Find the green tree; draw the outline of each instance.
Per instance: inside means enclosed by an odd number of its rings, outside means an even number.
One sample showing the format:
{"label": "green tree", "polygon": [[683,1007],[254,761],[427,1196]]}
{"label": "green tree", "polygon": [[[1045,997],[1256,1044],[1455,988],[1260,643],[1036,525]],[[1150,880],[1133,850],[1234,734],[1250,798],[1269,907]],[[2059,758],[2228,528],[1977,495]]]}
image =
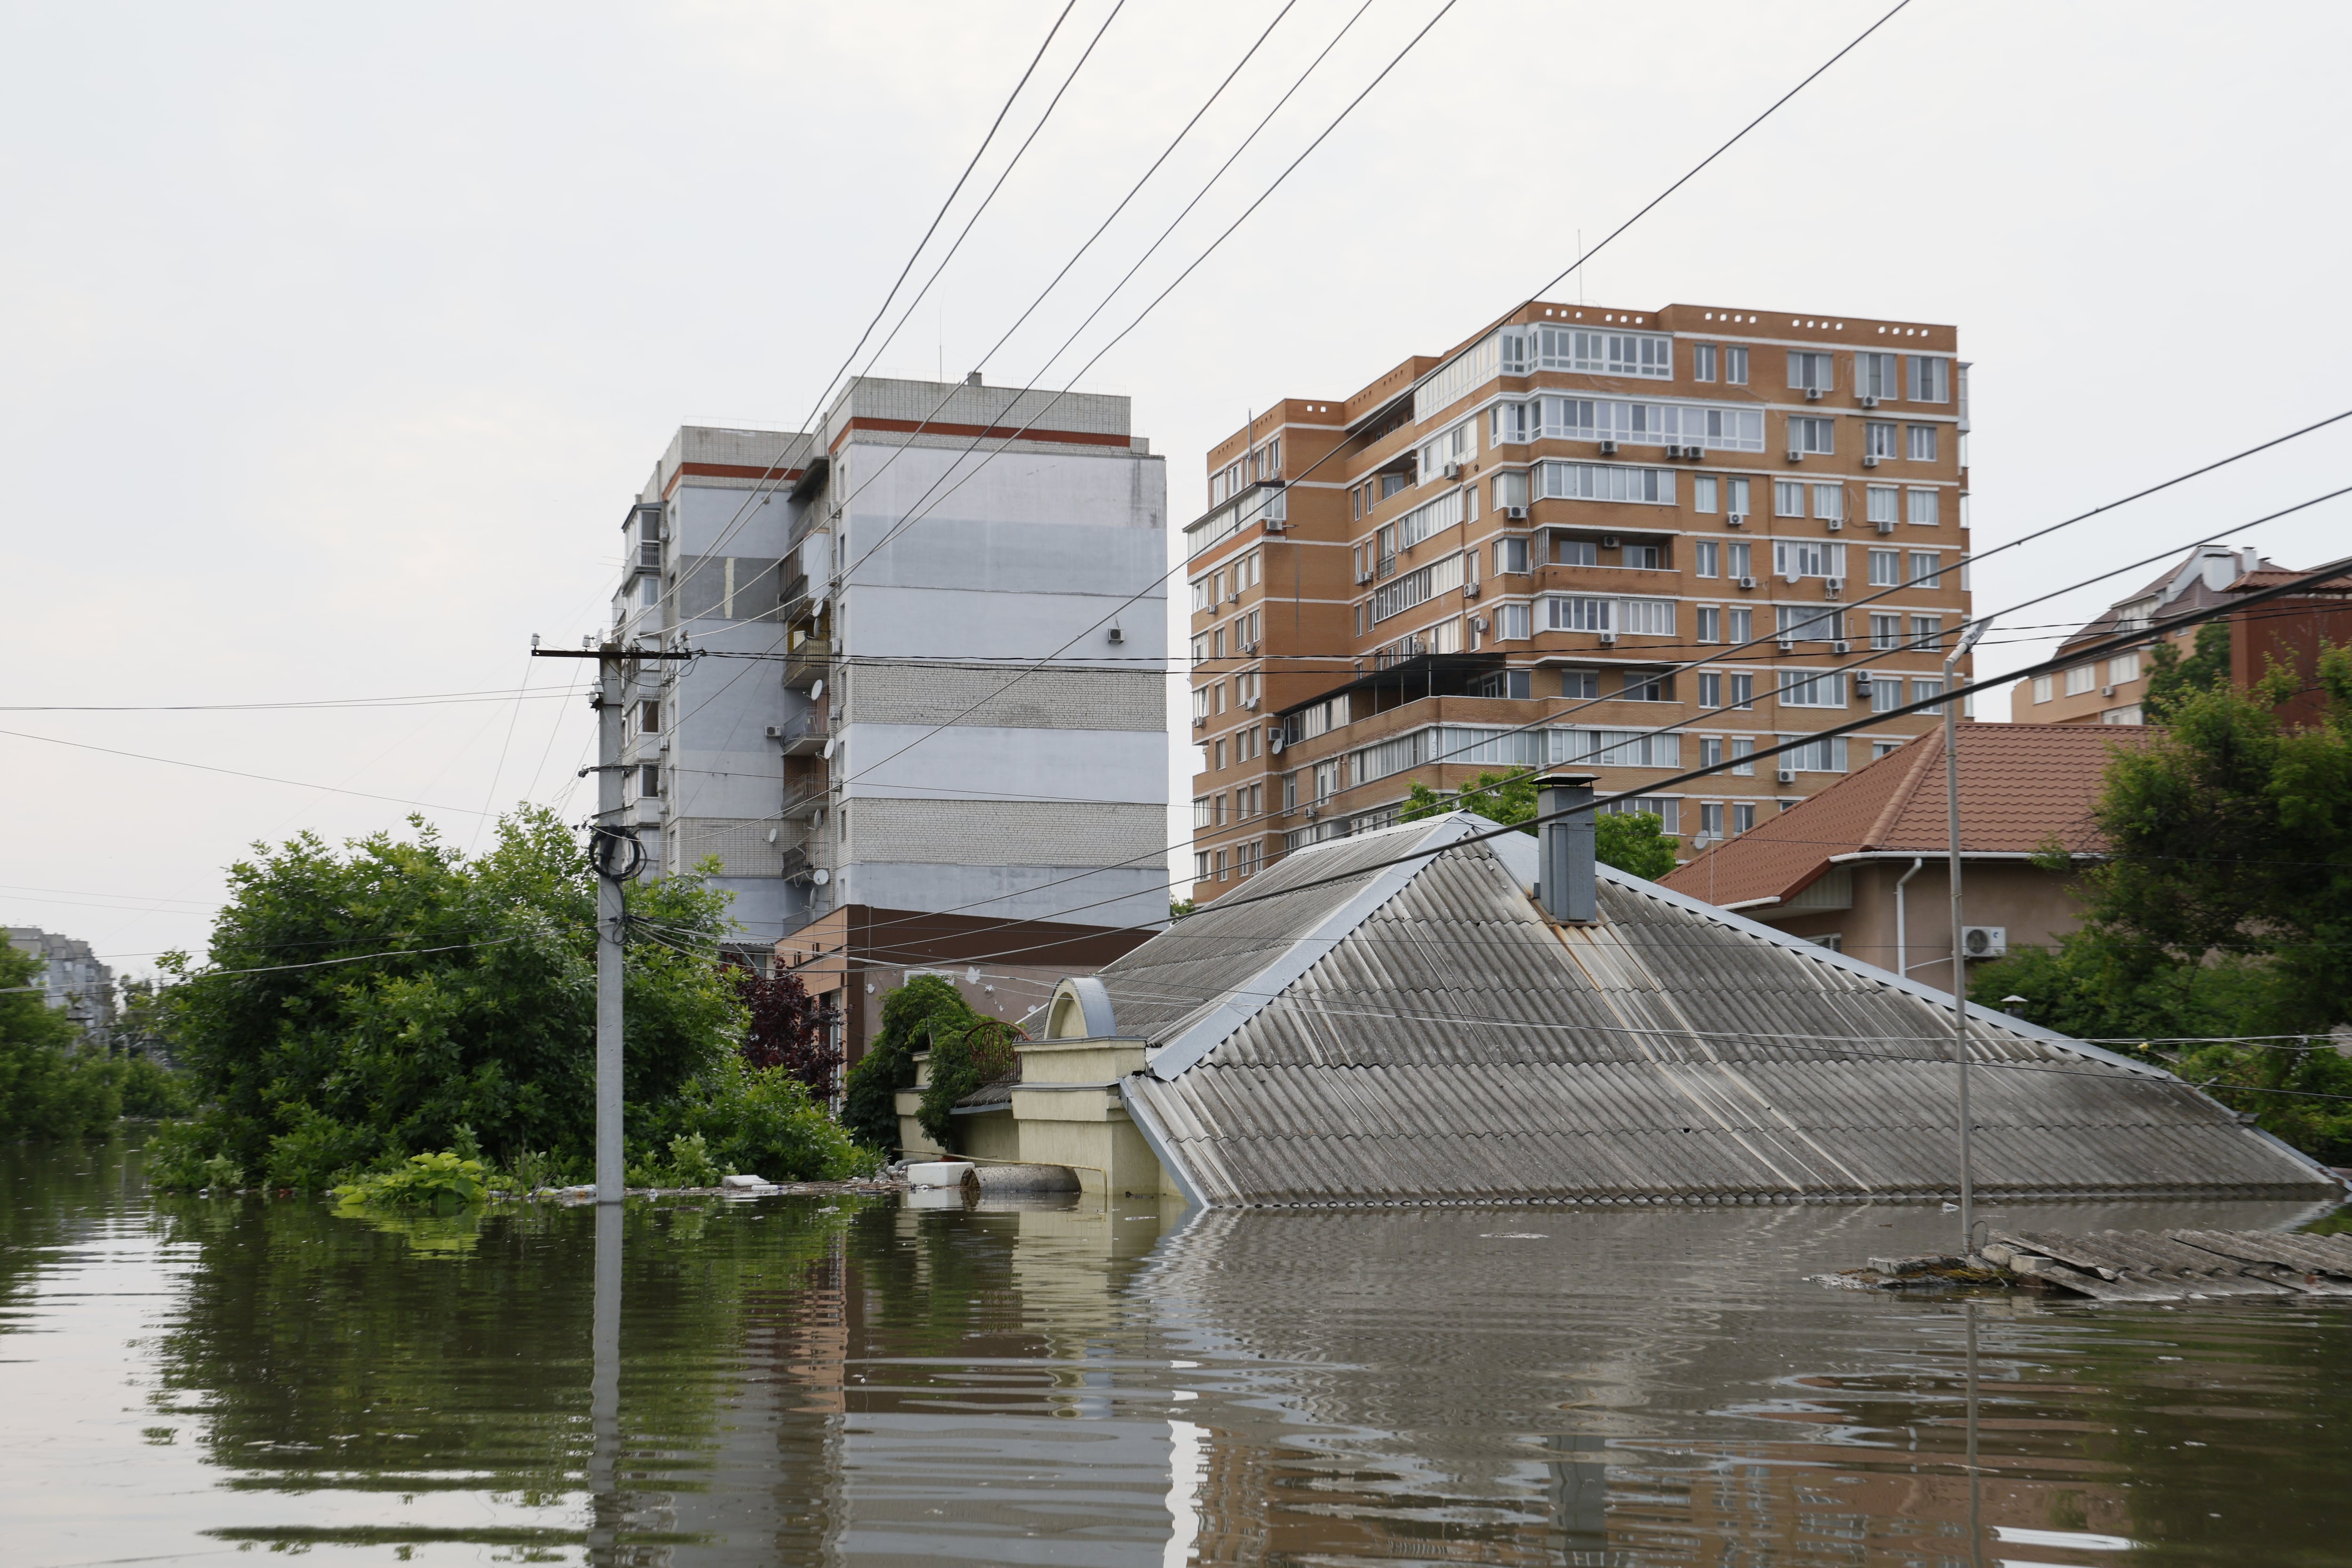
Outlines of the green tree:
{"label": "green tree", "polygon": [[[1994,1005],[2011,994],[2026,997],[2025,1016],[2070,1033],[2101,1038],[2169,1037],[2213,1041],[2178,1052],[2179,1069],[2200,1081],[2315,1095],[2352,1094],[2352,1066],[2321,1038],[2352,1017],[2352,648],[2326,647],[2317,666],[2326,705],[2320,723],[2294,730],[2281,724],[2274,710],[2299,684],[2293,673],[2273,668],[2255,689],[2183,685],[2174,689],[2166,728],[2150,747],[2115,751],[2095,815],[2111,855],[2080,879],[2086,920],[2049,952],[2020,954],[1980,969],[1970,981],[1972,997]],[[2324,1100],[2255,1093],[2238,1098],[2273,1131],[2338,1163],[2352,1159],[2352,1108]]]}
{"label": "green tree", "polygon": [[919,975],[885,994],[880,1028],[863,1057],[848,1072],[842,1122],[857,1143],[893,1152],[901,1144],[895,1094],[915,1085],[914,1054],[929,1049],[935,1036],[960,1032],[982,1020],[951,983],[938,975]]}
{"label": "green tree", "polygon": [[2198,627],[2191,653],[2184,658],[2173,639],[2160,638],[2149,646],[2147,655],[2151,668],[2141,706],[2144,717],[2151,723],[2166,723],[2185,698],[2195,693],[2208,693],[2228,689],[2231,680],[2231,647],[2230,625],[2224,620],[2207,621]]}
{"label": "green tree", "polygon": [[[184,954],[168,955],[160,1024],[207,1103],[196,1121],[164,1130],[155,1152],[158,1181],[187,1183],[214,1158],[276,1185],[321,1187],[341,1173],[451,1147],[465,1134],[500,1163],[530,1152],[551,1152],[564,1168],[583,1169],[593,1149],[594,887],[581,842],[549,812],[528,807],[500,821],[494,847],[470,860],[415,819],[413,841],[379,834],[335,850],[308,833],[230,868],[231,900],[216,920],[203,972]],[[731,1054],[744,1018],[735,990],[704,955],[729,929],[726,895],[688,876],[629,885],[625,897],[632,931],[625,967],[626,1095],[633,1140],[662,1104]]]}
{"label": "green tree", "polygon": [[922,1094],[918,1113],[919,1122],[932,1140],[944,1149],[957,1149],[951,1115],[956,1105],[971,1093],[1012,1073],[1019,1063],[1013,1042],[1024,1037],[1016,1026],[1002,1020],[982,1017],[962,1028],[935,1028],[929,1067],[929,1082]]}
{"label": "green tree", "polygon": [[[1521,771],[1509,773],[1482,773],[1459,791],[1438,792],[1414,782],[1400,819],[1412,821],[1458,810],[1470,812],[1506,826],[1531,824],[1538,812],[1536,779],[1531,772]],[[1662,832],[1662,820],[1655,813],[1637,812],[1600,814],[1595,820],[1596,859],[1644,879],[1655,879],[1672,872],[1676,863],[1676,838]],[[1533,835],[1533,826],[1522,829]]]}
{"label": "green tree", "polygon": [[121,1064],[77,1049],[79,1033],[61,1009],[47,1006],[37,986],[43,965],[34,955],[0,945],[0,1137],[77,1137],[103,1132],[121,1113]]}

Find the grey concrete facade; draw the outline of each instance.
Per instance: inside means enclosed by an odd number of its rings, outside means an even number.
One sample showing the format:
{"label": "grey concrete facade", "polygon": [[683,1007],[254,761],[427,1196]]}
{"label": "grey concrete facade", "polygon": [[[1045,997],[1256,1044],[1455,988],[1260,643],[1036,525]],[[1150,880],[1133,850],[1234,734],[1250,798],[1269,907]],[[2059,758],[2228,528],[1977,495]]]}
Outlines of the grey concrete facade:
{"label": "grey concrete facade", "polygon": [[64,1010],[76,1024],[101,1037],[114,1016],[113,974],[110,966],[100,961],[87,942],[29,927],[11,927],[6,933],[9,945],[34,957],[43,966],[34,980],[42,989],[42,999],[48,1007]]}
{"label": "grey concrete facade", "polygon": [[624,564],[612,625],[622,640],[705,654],[691,663],[635,666],[629,689],[624,799],[655,872],[677,875],[716,856],[747,945],[765,948],[828,910],[853,903],[1009,919],[1137,925],[1166,919],[1165,486],[1163,463],[1129,433],[1126,398],[858,378],[831,407],[815,441],[803,433],[682,427],[623,520]]}

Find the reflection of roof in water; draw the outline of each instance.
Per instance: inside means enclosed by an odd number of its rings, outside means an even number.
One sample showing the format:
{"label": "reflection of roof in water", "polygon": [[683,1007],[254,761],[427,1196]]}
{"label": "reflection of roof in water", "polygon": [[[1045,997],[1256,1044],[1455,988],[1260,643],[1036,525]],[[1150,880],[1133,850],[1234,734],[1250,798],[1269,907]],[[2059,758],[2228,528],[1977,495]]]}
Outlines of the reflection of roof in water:
{"label": "reflection of roof in water", "polygon": [[[1956,1188],[1949,1004],[1925,986],[1602,867],[1598,921],[1580,928],[1551,925],[1530,896],[1535,843],[1519,834],[1447,849],[1490,822],[1457,815],[1299,852],[1102,970],[1121,1036],[1149,1040],[1150,1070],[1126,1079],[1129,1104],[1199,1196],[1211,1204],[1708,1194],[1741,1201],[1843,1194],[1936,1197]],[[1981,1191],[2023,1194],[2302,1192],[2330,1184],[2320,1169],[2168,1074],[2006,1016],[1972,1010],[1974,1173]]]}

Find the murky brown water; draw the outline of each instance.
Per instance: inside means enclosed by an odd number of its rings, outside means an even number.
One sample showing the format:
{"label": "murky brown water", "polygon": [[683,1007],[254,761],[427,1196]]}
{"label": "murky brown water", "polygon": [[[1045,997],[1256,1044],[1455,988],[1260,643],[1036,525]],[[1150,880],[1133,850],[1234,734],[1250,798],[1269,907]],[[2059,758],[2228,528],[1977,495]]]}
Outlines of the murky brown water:
{"label": "murky brown water", "polygon": [[[2352,1478],[2352,1303],[2103,1308],[1991,1300],[1974,1308],[1977,1467],[1969,1466],[1971,1312],[1960,1304],[1828,1291],[1805,1276],[1944,1240],[1948,1217],[1914,1208],[1209,1215],[1189,1225],[1144,1205],[978,1213],[807,1199],[628,1208],[619,1230],[618,1353],[598,1399],[595,1215],[546,1208],[457,1222],[355,1222],[314,1203],[150,1198],[132,1150],[0,1147],[0,1560],[34,1568],[310,1552],[331,1562],[707,1563],[2295,1564],[2352,1563],[2344,1501]],[[2037,1207],[2036,1226],[2283,1224],[2302,1210],[2248,1205]]]}

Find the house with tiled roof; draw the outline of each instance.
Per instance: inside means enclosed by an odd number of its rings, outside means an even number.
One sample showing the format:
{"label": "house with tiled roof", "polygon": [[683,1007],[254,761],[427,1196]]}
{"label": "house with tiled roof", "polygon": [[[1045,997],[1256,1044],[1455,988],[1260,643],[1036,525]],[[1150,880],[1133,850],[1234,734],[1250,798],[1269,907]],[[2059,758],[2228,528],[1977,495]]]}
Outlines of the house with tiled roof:
{"label": "house with tiled roof", "polygon": [[[1939,731],[1904,746],[1744,834],[1717,846],[1663,879],[1665,887],[1940,989],[1951,987],[1948,805],[1944,742]],[[2079,868],[2105,850],[2092,816],[2113,748],[2145,744],[2150,730],[2138,725],[1958,725],[1964,926],[1982,932],[1970,953],[1989,959],[2018,946],[2047,945],[2080,923],[2074,874],[2036,863],[2045,847],[2061,847]]]}

